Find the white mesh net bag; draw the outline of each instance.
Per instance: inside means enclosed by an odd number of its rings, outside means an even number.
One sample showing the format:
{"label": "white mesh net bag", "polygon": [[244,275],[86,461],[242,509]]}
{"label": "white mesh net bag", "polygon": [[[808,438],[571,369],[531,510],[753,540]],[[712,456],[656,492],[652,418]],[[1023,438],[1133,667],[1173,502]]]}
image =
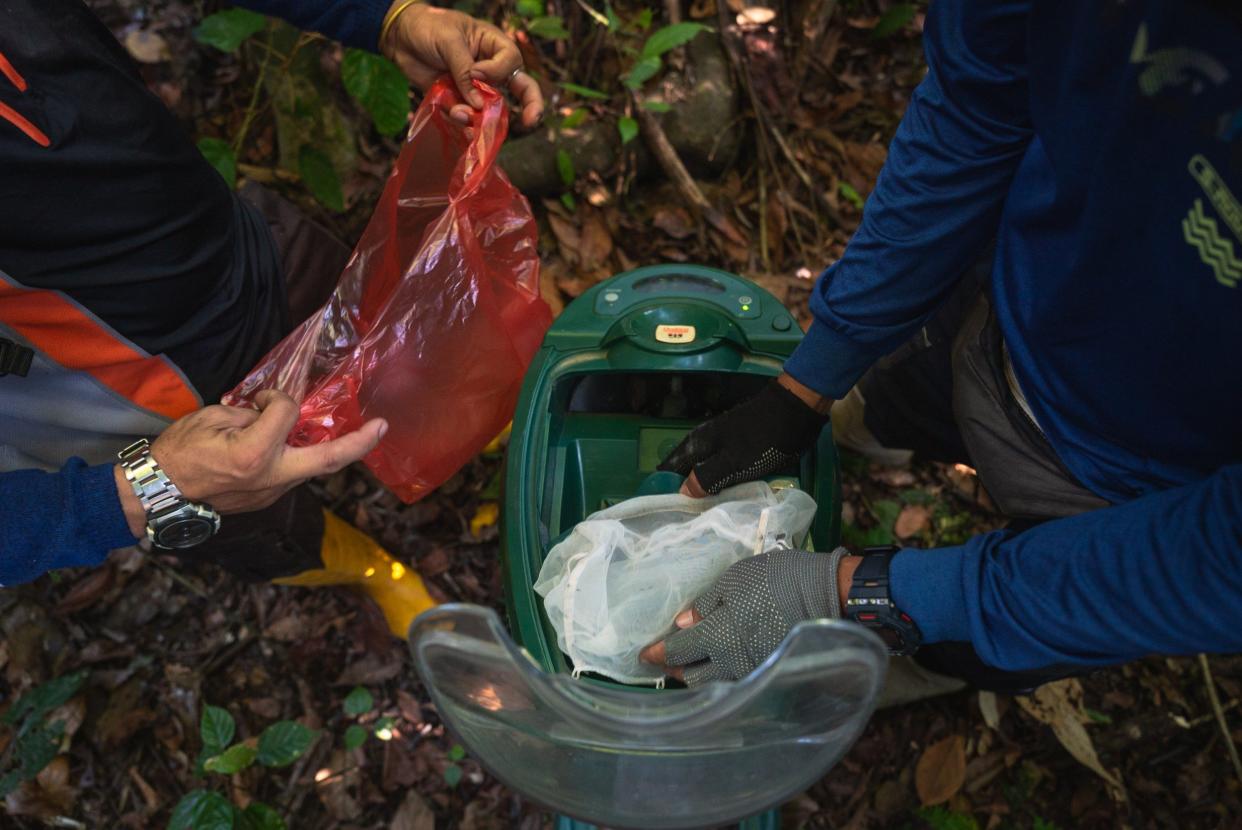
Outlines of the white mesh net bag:
{"label": "white mesh net bag", "polygon": [[575,675],[588,670],[627,683],[661,683],[662,670],[639,661],[639,651],[674,631],[673,620],[735,562],[785,543],[797,547],[804,541],[816,508],[814,500],[802,490],[790,488],[774,491],[766,482],[754,482],[726,489],[716,496],[698,499],[674,494],[633,498],[589,516],[548,553],[533,588],[544,598],[546,612],[558,636],[558,645],[573,661]]}

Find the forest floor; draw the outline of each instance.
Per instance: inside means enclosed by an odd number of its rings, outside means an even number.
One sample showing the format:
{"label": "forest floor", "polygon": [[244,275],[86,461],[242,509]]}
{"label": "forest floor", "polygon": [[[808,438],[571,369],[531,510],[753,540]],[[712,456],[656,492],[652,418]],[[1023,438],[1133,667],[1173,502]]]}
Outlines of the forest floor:
{"label": "forest floor", "polygon": [[[163,828],[184,793],[207,787],[243,807],[262,800],[298,830],[549,827],[550,817],[491,777],[447,734],[416,676],[404,644],[393,640],[376,609],[347,591],[244,584],[215,568],[128,549],[97,569],[60,572],[0,594],[0,694],[6,706],[47,681],[86,669],[80,688],[59,710],[64,725],[59,758],[5,798],[4,827]],[[638,116],[620,81],[638,53],[616,43],[667,24],[670,9],[725,31],[737,58],[730,76],[737,95],[737,147],[694,171],[717,219],[707,222],[637,140],[621,146],[610,168],[559,169],[559,181],[530,196],[541,227],[545,296],[556,311],[604,277],[638,265],[674,261],[718,266],[755,280],[782,299],[805,325],[812,280],[841,250],[856,226],[906,102],[922,74],[920,5],[870,0],[781,3],[772,14],[697,0],[687,9],[619,2],[612,41],[584,3],[480,0],[467,7],[514,30],[553,99],[545,131],[571,143],[575,131]],[[1229,758],[1232,742],[1241,738],[1242,659],[1213,657],[1208,681],[1197,658],[1151,658],[1063,683],[1033,701],[966,691],[877,713],[850,753],[814,787],[781,808],[786,827],[852,828],[1237,827],[1242,821],[1241,785]],[[316,59],[269,64],[263,47],[224,52],[195,40],[191,30],[215,5],[176,0],[91,0],[90,4],[138,60],[150,89],[182,118],[193,135],[233,142],[239,174],[279,189],[350,243],[360,234],[400,143],[378,133],[339,82],[340,47],[304,37],[293,46]],[[504,609],[494,508],[501,454],[482,454],[422,502],[405,506],[359,466],[313,484],[327,505],[419,571],[439,597]],[[944,546],[1002,526],[968,467],[924,462],[888,469],[847,454],[843,460],[846,542]],[[307,750],[285,767],[203,776],[194,771],[202,746],[200,720],[207,704],[228,710],[243,740],[286,718],[319,731]],[[295,116],[331,126],[338,146],[321,148],[337,169],[340,203],[300,172],[287,143],[298,127],[281,108],[283,73],[306,72]],[[675,109],[691,58],[675,49],[664,56],[670,71],[645,86]],[[0,731],[0,773],[15,765],[14,730]],[[1212,681],[1230,734],[1222,730],[1209,693]],[[601,97],[571,93],[565,83],[604,91]]]}

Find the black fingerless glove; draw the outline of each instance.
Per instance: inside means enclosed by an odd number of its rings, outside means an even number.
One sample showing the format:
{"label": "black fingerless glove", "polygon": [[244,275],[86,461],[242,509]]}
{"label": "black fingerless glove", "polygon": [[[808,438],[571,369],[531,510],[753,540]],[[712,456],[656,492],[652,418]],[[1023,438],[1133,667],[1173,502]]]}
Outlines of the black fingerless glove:
{"label": "black fingerless glove", "polygon": [[761,392],[751,399],[695,428],[661,464],[658,469],[687,476],[693,471],[704,490],[712,495],[731,485],[762,478],[798,460],[802,453],[814,445],[830,416],[818,412],[773,379]]}

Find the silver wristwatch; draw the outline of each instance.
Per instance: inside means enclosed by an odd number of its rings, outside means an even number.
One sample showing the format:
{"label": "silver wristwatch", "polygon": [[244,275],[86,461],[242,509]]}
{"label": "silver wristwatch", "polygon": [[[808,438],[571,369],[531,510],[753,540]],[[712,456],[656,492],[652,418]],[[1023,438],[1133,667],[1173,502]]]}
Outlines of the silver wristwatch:
{"label": "silver wristwatch", "polygon": [[147,517],[147,535],[154,545],[165,548],[185,549],[203,543],[219,530],[221,517],[211,506],[187,501],[151,455],[148,439],[140,439],[117,454],[125,476],[142,505]]}

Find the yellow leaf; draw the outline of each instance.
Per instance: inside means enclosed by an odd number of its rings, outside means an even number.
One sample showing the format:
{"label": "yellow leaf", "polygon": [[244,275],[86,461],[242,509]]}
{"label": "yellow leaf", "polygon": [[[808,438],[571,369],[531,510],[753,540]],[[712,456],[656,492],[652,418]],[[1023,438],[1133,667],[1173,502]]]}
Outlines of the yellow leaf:
{"label": "yellow leaf", "polygon": [[498,520],[499,512],[499,505],[495,502],[484,502],[479,506],[470,522],[470,528],[472,536],[479,537],[484,529],[494,526]]}
{"label": "yellow leaf", "polygon": [[483,454],[488,454],[499,453],[507,442],[511,432],[512,426],[512,421],[510,421],[497,436],[492,439],[482,450]]}

